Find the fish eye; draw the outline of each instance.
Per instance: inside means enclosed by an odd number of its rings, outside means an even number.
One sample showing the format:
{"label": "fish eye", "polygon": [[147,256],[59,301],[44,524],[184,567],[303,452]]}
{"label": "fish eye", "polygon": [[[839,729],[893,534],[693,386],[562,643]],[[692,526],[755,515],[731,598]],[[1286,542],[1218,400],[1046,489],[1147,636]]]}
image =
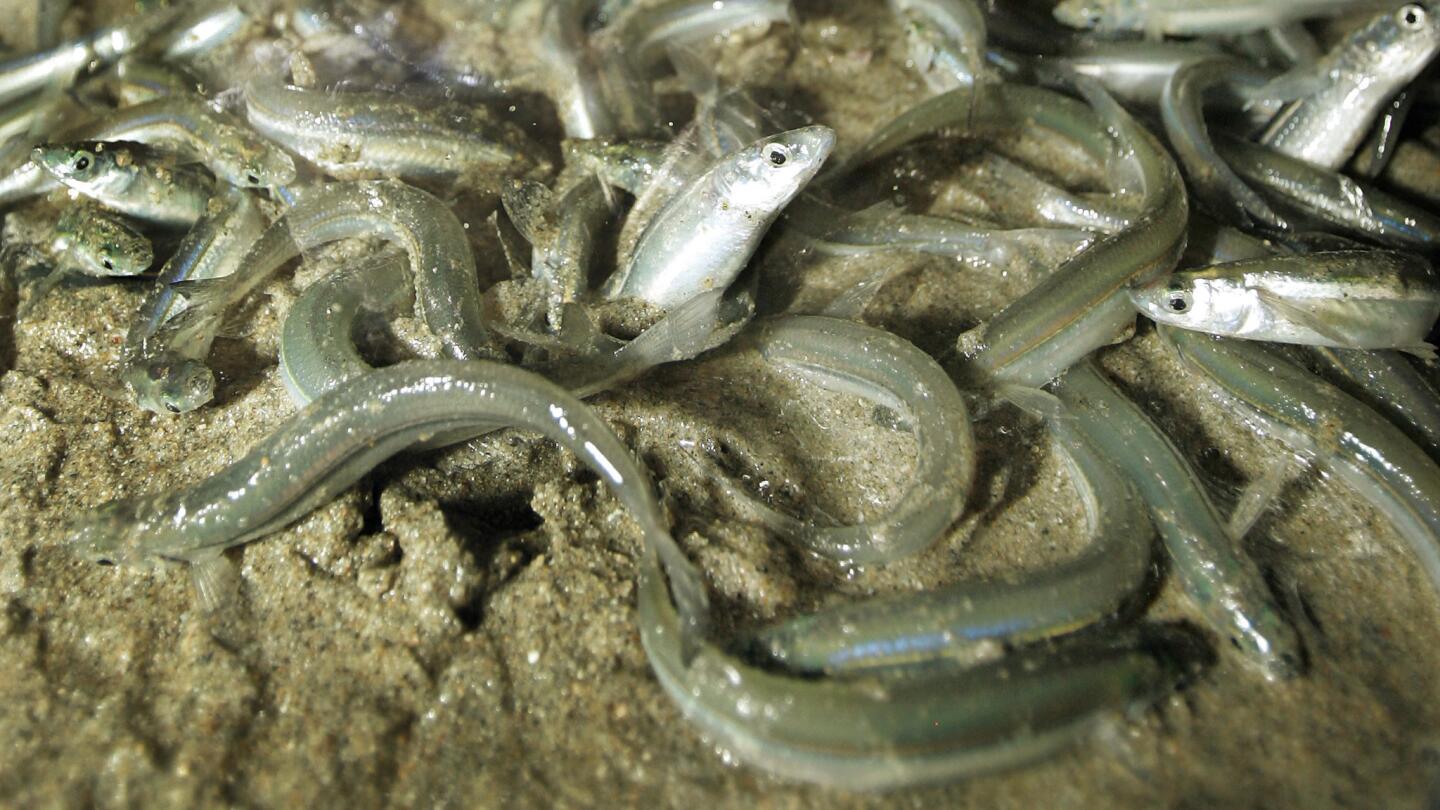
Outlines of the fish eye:
{"label": "fish eye", "polygon": [[87,155],[83,155],[74,161],[74,169],[77,171],[84,171],[90,167],[91,161]]}
{"label": "fish eye", "polygon": [[96,563],[102,566],[114,566],[115,564],[113,561],[107,558],[101,558],[96,560]]}
{"label": "fish eye", "polygon": [[248,173],[246,176],[246,180],[248,184],[257,186],[261,184],[261,180],[256,174],[252,173]]}
{"label": "fish eye", "polygon": [[1416,30],[1423,26],[1426,20],[1426,12],[1424,8],[1415,4],[1411,4],[1403,7],[1397,11],[1396,16],[1399,23],[1404,27],[1411,30]]}
{"label": "fish eye", "polygon": [[166,409],[173,414],[181,414],[181,409],[177,405],[173,403],[168,402],[164,404]]}
{"label": "fish eye", "polygon": [[771,164],[778,167],[785,165],[790,156],[789,149],[783,145],[779,144],[770,144],[765,147],[763,154]]}
{"label": "fish eye", "polygon": [[1190,307],[1190,302],[1187,296],[1180,294],[1172,294],[1169,298],[1167,303],[1170,310],[1177,313],[1185,313]]}
{"label": "fish eye", "polygon": [[102,266],[107,270],[114,270],[114,263],[109,259],[107,258],[102,260]]}

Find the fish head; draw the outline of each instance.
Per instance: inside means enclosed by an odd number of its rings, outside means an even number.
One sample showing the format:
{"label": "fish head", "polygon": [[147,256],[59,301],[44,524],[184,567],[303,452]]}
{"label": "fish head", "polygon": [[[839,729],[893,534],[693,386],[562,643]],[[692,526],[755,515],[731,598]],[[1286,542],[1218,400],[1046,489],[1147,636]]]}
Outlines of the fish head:
{"label": "fish head", "polygon": [[784,206],[816,175],[833,148],[836,134],[829,127],[816,125],[792,130],[763,138],[733,153],[725,159],[727,164],[716,177],[729,207],[747,211],[761,210],[773,212]]}
{"label": "fish head", "polygon": [[1409,3],[1376,16],[1350,40],[1344,61],[1356,71],[1361,71],[1382,81],[1409,82],[1440,52],[1440,11],[1420,3]]}
{"label": "fish head", "polygon": [[1132,301],[1140,312],[1153,321],[1183,328],[1195,328],[1215,317],[1215,303],[1206,286],[1198,284],[1180,274],[1176,274],[1131,290],[1129,294]]}
{"label": "fish head", "polygon": [[64,233],[70,254],[82,263],[90,274],[101,276],[135,276],[150,268],[154,260],[153,248],[149,240],[115,216],[78,205],[68,210],[57,229]]}
{"label": "fish head", "polygon": [[74,187],[85,188],[100,185],[117,167],[117,159],[121,152],[102,142],[80,142],[65,144],[49,144],[36,147],[32,152],[32,161],[66,185]]}
{"label": "fish head", "polygon": [[270,188],[288,185],[294,182],[296,177],[296,166],[291,156],[279,149],[257,144],[233,149],[216,150],[212,163],[213,170],[225,181],[239,188]]}
{"label": "fish head", "polygon": [[149,498],[127,498],[109,502],[81,514],[70,520],[65,530],[64,545],[74,553],[91,562],[102,564],[145,567],[156,564],[158,560],[141,551],[145,522],[140,518]]}
{"label": "fish head", "polygon": [[1121,0],[1064,0],[1054,8],[1053,15],[1058,22],[1074,28],[1104,31],[1130,30],[1135,27],[1134,15],[1127,13],[1126,3]]}
{"label": "fish head", "polygon": [[179,356],[172,352],[163,352],[128,371],[125,379],[136,395],[138,404],[144,409],[157,413],[179,414],[194,410],[213,399],[215,384],[213,372],[200,361]]}

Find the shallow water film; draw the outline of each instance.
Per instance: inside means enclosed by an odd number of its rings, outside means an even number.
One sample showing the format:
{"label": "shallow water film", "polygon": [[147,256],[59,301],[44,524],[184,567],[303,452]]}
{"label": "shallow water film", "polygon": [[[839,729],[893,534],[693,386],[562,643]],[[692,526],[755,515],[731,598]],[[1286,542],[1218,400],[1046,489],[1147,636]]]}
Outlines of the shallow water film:
{"label": "shallow water film", "polygon": [[1440,405],[1434,356],[1440,229],[1440,7],[1373,0],[1035,0],[722,0],[207,0],[0,0],[0,603],[0,807],[439,806],[1414,807],[1440,800],[1440,465]]}

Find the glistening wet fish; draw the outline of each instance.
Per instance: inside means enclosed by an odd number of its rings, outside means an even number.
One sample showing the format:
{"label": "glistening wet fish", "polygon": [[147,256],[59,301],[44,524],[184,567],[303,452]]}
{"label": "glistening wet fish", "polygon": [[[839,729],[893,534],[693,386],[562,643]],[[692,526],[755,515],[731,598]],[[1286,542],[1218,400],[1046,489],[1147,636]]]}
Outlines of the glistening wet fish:
{"label": "glistening wet fish", "polygon": [[57,134],[56,139],[67,141],[134,141],[162,150],[173,150],[183,159],[203,163],[219,178],[236,186],[265,188],[290,184],[295,180],[296,169],[293,159],[279,147],[257,134],[242,122],[213,108],[199,96],[190,93],[162,97],[104,115],[89,123]]}
{"label": "glistening wet fish", "polygon": [[612,299],[635,297],[665,309],[676,306],[699,293],[726,288],[744,267],[774,219],[819,170],[834,144],[834,132],[825,126],[811,126],[766,137],[723,158],[680,190],[648,225],[637,242],[631,263],[604,285],[603,294]]}
{"label": "glistening wet fish", "polygon": [[1246,339],[1356,349],[1400,349],[1425,358],[1434,358],[1434,347],[1425,341],[1440,314],[1440,279],[1427,261],[1406,252],[1376,250],[1326,252],[1261,258],[1177,272],[1169,278],[1130,291],[1131,300],[1150,319],[1181,328]]}
{"label": "glistening wet fish", "polygon": [[1083,552],[1058,564],[997,578],[974,578],[922,592],[891,594],[828,607],[765,627],[752,642],[756,650],[789,670],[805,673],[848,672],[933,660],[966,661],[1001,654],[1001,645],[1012,646],[1058,636],[1110,619],[1141,587],[1150,569],[1154,531],[1135,489],[1095,445],[1081,437],[1067,418],[1048,420],[1082,503],[1091,540]]}
{"label": "glistening wet fish", "polygon": [[165,157],[142,145],[128,142],[86,142],[38,146],[32,153],[32,160],[62,184],[112,210],[166,227],[183,228],[194,224],[204,212],[213,184],[203,173],[185,166],[173,166]]}
{"label": "glistening wet fish", "polygon": [[351,180],[395,177],[416,180],[456,180],[481,170],[521,176],[548,164],[520,128],[479,106],[465,106],[437,99],[431,102],[405,95],[370,92],[322,92],[265,80],[254,80],[245,85],[246,114],[252,127],[338,179]]}
{"label": "glistening wet fish", "polygon": [[1440,53],[1440,15],[1415,2],[1378,14],[1339,43],[1313,69],[1323,86],[1289,104],[1262,134],[1258,142],[1277,151],[1325,168],[1337,169],[1344,165],[1362,142],[1382,108]]}
{"label": "glistening wet fish", "polygon": [[1134,314],[1126,290],[1166,275],[1174,266],[1184,248],[1189,211],[1187,197],[1177,168],[1156,140],[1088,78],[1076,84],[1124,146],[1128,173],[1139,173],[1142,210],[1125,230],[1092,244],[984,324],[960,336],[956,349],[963,359],[962,373],[978,384],[998,390],[1041,387],[1095,349],[1110,342],[1133,322]]}
{"label": "glistening wet fish", "polygon": [[240,267],[248,249],[262,235],[266,222],[255,200],[245,191],[231,188],[210,200],[205,214],[186,235],[158,275],[132,319],[122,350],[121,380],[132,390],[140,407],[156,413],[184,413],[199,407],[214,398],[215,378],[205,362],[216,332],[205,323],[190,322],[188,327],[169,322],[186,308],[188,303],[176,285],[231,275]]}
{"label": "glistening wet fish", "polygon": [[1358,9],[1375,8],[1386,4],[1381,0],[1208,0],[1199,3],[1192,0],[1063,0],[1054,9],[1055,19],[1069,26],[1107,33],[1128,31],[1141,32],[1156,38],[1162,35],[1207,35],[1243,33],[1316,17],[1335,16]]}
{"label": "glistening wet fish", "polygon": [[1288,679],[1299,675],[1304,663],[1298,636],[1281,615],[1258,567],[1236,546],[1242,538],[1231,536],[1194,470],[1171,441],[1140,408],[1114,386],[1092,360],[1075,365],[1060,378],[1054,390],[1067,409],[1060,421],[1074,420],[1074,427],[1132,480],[1149,509],[1150,520],[1159,531],[1178,582],[1210,627],[1242,654],[1245,660],[1270,679]]}
{"label": "glistening wet fish", "polygon": [[450,358],[467,359],[491,356],[498,352],[481,320],[479,287],[473,256],[464,226],[446,204],[427,192],[394,180],[325,184],[309,189],[249,248],[236,271],[222,278],[188,282],[182,290],[189,304],[167,329],[182,330],[193,335],[215,335],[227,311],[266,281],[287,262],[314,247],[347,238],[378,237],[403,249],[409,257],[418,312]]}
{"label": "glistening wet fish", "polygon": [[109,502],[74,521],[66,542],[72,551],[90,560],[137,566],[154,566],[167,562],[206,563],[225,549],[264,537],[281,529],[339,494],[378,464],[413,445],[444,433],[456,441],[512,425],[540,432],[575,454],[612,488],[645,532],[648,553],[663,558],[674,577],[685,572],[693,586],[675,591],[687,626],[703,622],[707,604],[702,585],[669,534],[649,479],[614,432],[583,402],[536,374],[500,363],[442,360],[401,363],[346,382],[290,418],[229,467],[191,487]]}
{"label": "glistening wet fish", "polygon": [[1440,244],[1440,217],[1428,209],[1342,174],[1279,153],[1260,145],[1222,136],[1215,141],[1219,154],[1240,176],[1263,194],[1293,228],[1316,226],[1369,240],[1386,246],[1433,255]]}
{"label": "glistening wet fish", "polygon": [[1409,546],[1434,589],[1440,590],[1440,467],[1401,431],[1374,411],[1260,343],[1221,338],[1162,326],[1159,333],[1177,350],[1184,361],[1228,403],[1234,403],[1260,433],[1272,435],[1304,458],[1315,462],[1371,503]]}

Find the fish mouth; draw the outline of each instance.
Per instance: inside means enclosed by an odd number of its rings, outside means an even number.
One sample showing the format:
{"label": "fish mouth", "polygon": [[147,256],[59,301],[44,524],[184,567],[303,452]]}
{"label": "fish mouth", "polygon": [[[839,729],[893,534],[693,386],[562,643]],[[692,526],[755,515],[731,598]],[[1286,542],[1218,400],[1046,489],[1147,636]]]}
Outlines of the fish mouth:
{"label": "fish mouth", "polygon": [[794,141],[803,145],[806,150],[815,161],[820,162],[826,159],[833,149],[836,143],[836,132],[831,128],[824,125],[811,125],[793,131]]}

